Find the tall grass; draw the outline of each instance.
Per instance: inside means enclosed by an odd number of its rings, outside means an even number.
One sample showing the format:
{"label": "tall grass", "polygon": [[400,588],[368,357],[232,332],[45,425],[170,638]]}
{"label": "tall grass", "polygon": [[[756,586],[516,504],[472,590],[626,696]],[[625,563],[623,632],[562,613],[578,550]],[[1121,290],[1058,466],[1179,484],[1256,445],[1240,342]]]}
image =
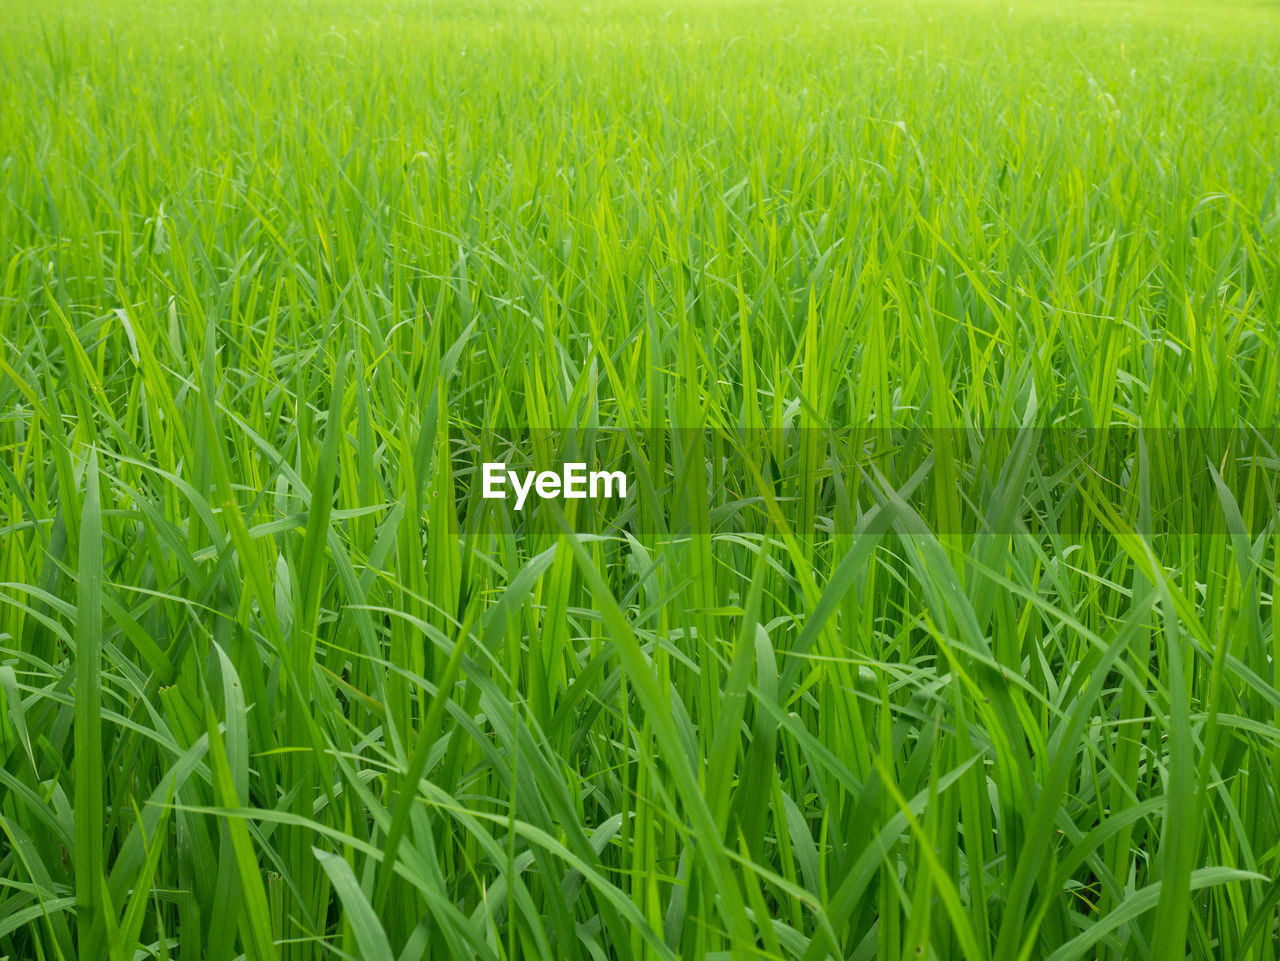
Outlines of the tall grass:
{"label": "tall grass", "polygon": [[[688,958],[1277,959],[1280,892],[1277,455],[1265,440],[1280,421],[1280,15],[1269,5],[782,4],[285,2],[0,3],[0,955],[16,959],[592,959]],[[475,498],[471,476],[501,429],[545,428],[553,463],[588,429],[664,438],[639,452],[653,523],[611,523],[608,505],[520,516]],[[1042,432],[1081,430],[1105,453],[1065,486],[1045,468]],[[704,431],[788,431],[775,457],[708,458]],[[849,425],[879,430],[875,464],[833,465],[825,437]],[[1204,430],[1215,456],[1187,463],[1161,439]],[[732,488],[750,508],[715,510],[711,489]],[[911,447],[918,426],[945,428],[940,447]]]}

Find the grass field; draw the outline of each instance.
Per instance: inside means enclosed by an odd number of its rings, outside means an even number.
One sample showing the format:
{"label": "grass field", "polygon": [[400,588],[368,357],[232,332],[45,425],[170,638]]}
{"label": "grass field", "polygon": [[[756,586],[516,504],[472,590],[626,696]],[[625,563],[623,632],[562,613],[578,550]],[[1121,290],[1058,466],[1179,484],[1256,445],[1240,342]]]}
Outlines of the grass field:
{"label": "grass field", "polygon": [[[751,959],[1280,959],[1280,692],[1274,591],[1280,568],[1280,9],[1273,4],[1023,3],[488,2],[0,1],[0,957],[15,960]],[[630,465],[629,501],[547,504],[523,513],[477,496],[476,470],[504,450],[552,465],[575,456]]]}

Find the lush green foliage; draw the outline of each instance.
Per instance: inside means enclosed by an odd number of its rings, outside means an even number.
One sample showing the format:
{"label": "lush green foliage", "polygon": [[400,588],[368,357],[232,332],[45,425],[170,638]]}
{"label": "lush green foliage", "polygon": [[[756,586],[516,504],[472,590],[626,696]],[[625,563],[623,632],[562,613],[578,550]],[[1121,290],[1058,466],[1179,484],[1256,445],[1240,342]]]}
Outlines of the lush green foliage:
{"label": "lush green foliage", "polygon": [[[1252,959],[1277,959],[1280,835],[1276,453],[1215,458],[1206,522],[1127,527],[1126,518],[1160,516],[1176,472],[1137,448],[1100,463],[1097,483],[1054,488],[1028,453],[1037,428],[1219,427],[1280,424],[1280,15],[1270,6],[824,4],[433,4],[403,0],[0,3],[0,955],[15,959],[687,958]],[[679,484],[681,451],[652,471],[684,505],[680,530],[584,533],[581,518],[533,524],[455,496],[490,427],[806,427],[914,424],[955,426],[977,451],[990,427],[1024,426],[987,483],[960,485],[963,460],[912,455],[892,474],[785,500],[770,469],[734,480],[768,508],[753,520],[712,516]],[[962,513],[994,520],[982,535],[955,521]],[[814,447],[800,465],[829,471]]]}

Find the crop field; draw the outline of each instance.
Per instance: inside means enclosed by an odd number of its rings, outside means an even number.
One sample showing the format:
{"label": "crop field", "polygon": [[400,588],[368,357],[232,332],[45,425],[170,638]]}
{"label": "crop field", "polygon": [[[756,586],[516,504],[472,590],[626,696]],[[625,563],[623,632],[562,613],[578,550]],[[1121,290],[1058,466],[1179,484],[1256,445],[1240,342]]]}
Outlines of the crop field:
{"label": "crop field", "polygon": [[[1280,646],[1274,602],[1280,556],[1280,8],[1273,3],[651,0],[281,0],[0,0],[0,958],[15,961],[863,959],[1279,961],[1280,946]],[[554,471],[571,462],[623,476],[627,496],[486,498],[484,464]]]}

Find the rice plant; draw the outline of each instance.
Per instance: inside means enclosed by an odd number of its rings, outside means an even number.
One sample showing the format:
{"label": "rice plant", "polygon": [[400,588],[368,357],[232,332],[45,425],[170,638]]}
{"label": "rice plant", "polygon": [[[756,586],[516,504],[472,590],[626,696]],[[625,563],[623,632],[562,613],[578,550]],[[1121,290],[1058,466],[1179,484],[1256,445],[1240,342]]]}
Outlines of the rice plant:
{"label": "rice plant", "polygon": [[[822,959],[1280,959],[1280,693],[1274,600],[1280,554],[1280,10],[1266,2],[943,2],[442,0],[0,1],[0,958],[96,961]],[[525,504],[484,495],[485,464],[559,472],[577,463],[626,478],[626,497],[534,496]]]}

